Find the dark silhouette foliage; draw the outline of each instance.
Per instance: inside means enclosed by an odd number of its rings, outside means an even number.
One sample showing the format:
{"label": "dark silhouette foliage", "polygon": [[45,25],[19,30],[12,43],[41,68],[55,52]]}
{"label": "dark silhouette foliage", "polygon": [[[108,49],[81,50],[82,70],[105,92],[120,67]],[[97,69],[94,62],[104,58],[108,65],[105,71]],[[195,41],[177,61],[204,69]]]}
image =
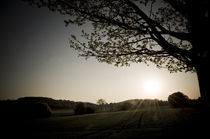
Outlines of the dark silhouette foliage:
{"label": "dark silhouette foliage", "polygon": [[[23,97],[18,99],[19,102],[34,103],[47,103],[52,110],[67,109],[74,109],[78,103],[79,103],[81,102],[76,102],[69,100],[56,100],[51,98],[43,97]],[[88,107],[96,107],[96,104],[86,102],[82,102]]]}
{"label": "dark silhouette foliage", "polygon": [[51,113],[51,108],[49,107],[47,103],[30,103],[14,101],[1,101],[0,106],[1,113],[1,117],[10,118],[22,118],[26,119],[31,118],[38,118],[47,117],[51,116],[52,112]]}
{"label": "dark silhouette foliage", "polygon": [[103,99],[98,99],[97,102],[98,105],[104,105],[108,103]]}
{"label": "dark silhouette foliage", "polygon": [[[0,107],[1,113],[0,115],[4,117],[34,117],[45,117],[50,116],[51,112],[51,109],[54,110],[71,109],[72,111],[73,109],[75,114],[85,114],[99,112],[107,112],[114,111],[131,110],[145,108],[151,107],[168,106],[168,101],[157,100],[147,99],[135,99],[114,103],[109,103],[111,104],[105,103],[106,104],[97,105],[92,103],[84,102],[76,102],[68,100],[55,100],[51,98],[39,97],[24,97],[16,100],[0,100]],[[193,101],[194,105],[195,104],[199,103],[197,101]]]}
{"label": "dark silhouette foliage", "polygon": [[76,104],[75,103],[75,102],[68,100],[56,100],[51,98],[43,97],[21,97],[23,98],[19,98],[18,101],[26,103],[47,103],[51,109],[55,110],[56,109],[65,109],[74,108]]}
{"label": "dark silhouette foliage", "polygon": [[94,113],[95,111],[95,109],[91,107],[85,107],[84,103],[80,103],[78,104],[77,104],[75,109],[74,110],[74,111],[76,115],[85,114]]}
{"label": "dark silhouette foliage", "polygon": [[27,114],[25,114],[30,116],[33,117],[50,117],[52,113],[51,109],[47,103],[33,103],[35,104],[30,104],[28,109],[30,110],[27,110],[31,113]]}
{"label": "dark silhouette foliage", "polygon": [[129,110],[133,109],[133,105],[132,104],[128,102],[124,102],[121,106],[121,108],[119,109],[124,110]]}
{"label": "dark silhouette foliage", "polygon": [[75,114],[79,114],[77,115],[81,114],[85,114],[86,112],[85,111],[85,107],[83,103],[78,103],[80,104],[77,104],[75,109],[74,110]]}
{"label": "dark silhouette foliage", "polygon": [[86,110],[87,113],[95,113],[95,109],[92,107],[87,107]]}
{"label": "dark silhouette foliage", "polygon": [[174,93],[170,95],[169,94],[168,101],[171,105],[172,106],[176,108],[183,107],[189,107],[190,105],[190,101],[189,97],[185,95],[181,92],[178,92]]}

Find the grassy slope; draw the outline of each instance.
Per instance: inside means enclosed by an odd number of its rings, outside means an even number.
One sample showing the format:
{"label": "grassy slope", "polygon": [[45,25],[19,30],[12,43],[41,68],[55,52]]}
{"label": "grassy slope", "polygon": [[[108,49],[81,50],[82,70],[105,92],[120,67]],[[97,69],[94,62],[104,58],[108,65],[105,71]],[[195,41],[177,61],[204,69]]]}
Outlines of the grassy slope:
{"label": "grassy slope", "polygon": [[[72,114],[72,111],[63,111],[59,113],[59,111],[55,112],[53,117],[42,119],[38,119],[22,122],[15,127],[15,129],[21,129],[22,132],[18,132],[19,135],[23,133],[26,137],[47,138],[100,138],[121,138],[158,137],[166,136],[166,137],[193,136],[197,136],[197,130],[203,127],[199,127],[206,123],[205,122],[204,118],[200,116],[206,116],[200,114],[200,110],[195,110],[190,108],[180,109],[174,109],[165,107],[167,108],[150,108],[134,111],[127,111],[100,113],[90,114],[84,115],[68,116]],[[25,133],[30,133],[28,137]]]}

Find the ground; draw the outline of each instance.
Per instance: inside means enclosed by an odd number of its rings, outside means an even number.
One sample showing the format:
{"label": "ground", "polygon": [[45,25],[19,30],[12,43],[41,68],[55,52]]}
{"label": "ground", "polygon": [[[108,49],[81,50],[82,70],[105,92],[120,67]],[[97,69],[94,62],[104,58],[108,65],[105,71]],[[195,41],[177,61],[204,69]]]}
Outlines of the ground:
{"label": "ground", "polygon": [[131,138],[150,138],[159,137],[174,138],[187,137],[185,138],[196,137],[201,138],[204,136],[209,135],[207,131],[210,130],[205,126],[209,126],[208,122],[209,114],[206,109],[184,108],[178,108],[178,109],[167,107],[158,107],[156,108],[146,108],[138,110],[126,111],[112,112],[100,113],[81,115],[74,115],[72,110],[53,111],[53,115],[49,118],[33,119],[26,119],[16,120],[12,119],[6,122],[2,119],[6,124],[2,133],[6,135],[5,137],[9,138],[12,136],[24,138],[57,138],[61,139],[76,138],[112,138],[116,139]]}

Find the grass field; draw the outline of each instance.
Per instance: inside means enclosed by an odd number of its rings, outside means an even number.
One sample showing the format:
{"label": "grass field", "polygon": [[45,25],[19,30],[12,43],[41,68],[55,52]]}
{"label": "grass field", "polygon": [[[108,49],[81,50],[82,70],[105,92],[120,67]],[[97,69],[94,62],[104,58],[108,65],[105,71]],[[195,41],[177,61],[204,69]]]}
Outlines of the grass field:
{"label": "grass field", "polygon": [[207,124],[208,115],[200,110],[189,108],[175,109],[168,107],[161,107],[157,108],[147,108],[139,110],[125,111],[114,112],[100,113],[81,115],[73,115],[73,110],[66,110],[54,111],[52,116],[50,118],[46,118],[29,120],[20,120],[10,121],[10,126],[6,128],[8,130],[5,133],[9,138],[11,135],[20,136],[23,138],[66,138],[116,138],[143,138],[166,137],[191,137],[200,136],[205,134],[205,129],[207,129],[203,127]]}

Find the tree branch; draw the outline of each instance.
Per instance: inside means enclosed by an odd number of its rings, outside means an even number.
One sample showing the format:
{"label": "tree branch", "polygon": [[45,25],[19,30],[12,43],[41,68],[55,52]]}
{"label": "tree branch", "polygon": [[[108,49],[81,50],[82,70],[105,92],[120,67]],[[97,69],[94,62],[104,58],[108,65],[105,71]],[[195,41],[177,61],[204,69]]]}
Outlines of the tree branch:
{"label": "tree branch", "polygon": [[133,8],[147,23],[150,27],[152,31],[150,31],[150,35],[152,35],[152,36],[159,45],[171,55],[180,60],[188,64],[192,64],[191,63],[188,58],[187,60],[186,57],[186,56],[190,57],[189,51],[181,49],[171,44],[165,40],[161,34],[164,32],[161,32],[157,31],[156,27],[158,27],[162,29],[164,29],[165,32],[173,34],[180,37],[181,34],[173,33],[166,30],[160,25],[157,26],[157,23],[153,20],[148,17],[138,6],[129,0],[125,0],[127,4]]}

